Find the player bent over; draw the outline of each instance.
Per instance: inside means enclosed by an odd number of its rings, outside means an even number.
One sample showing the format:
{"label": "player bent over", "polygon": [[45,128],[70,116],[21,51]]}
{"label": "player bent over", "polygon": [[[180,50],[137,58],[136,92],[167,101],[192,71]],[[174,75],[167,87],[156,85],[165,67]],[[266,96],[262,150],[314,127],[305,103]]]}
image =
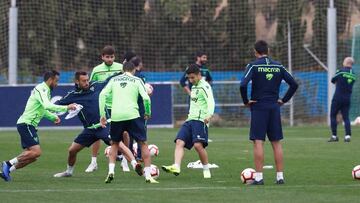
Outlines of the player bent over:
{"label": "player bent over", "polygon": [[203,174],[204,178],[211,178],[211,175],[208,164],[208,157],[207,152],[205,148],[208,144],[208,125],[211,118],[214,112],[215,104],[211,87],[202,77],[200,73],[200,70],[196,64],[192,64],[186,71],[187,76],[190,82],[193,85],[191,89],[191,95],[190,108],[187,120],[182,126],[177,135],[175,139],[176,146],[175,147],[175,164],[168,166],[162,166],[162,169],[167,172],[172,173],[176,176],[180,174],[180,170],[181,162],[183,158],[184,154],[184,147],[190,150],[193,146],[199,155],[201,162],[203,166]]}
{"label": "player bent over", "polygon": [[[74,102],[83,106],[82,110],[78,113],[78,117],[84,126],[84,130],[76,137],[74,141],[69,148],[68,161],[67,170],[63,172],[55,174],[54,177],[68,177],[72,176],[76,159],[77,153],[81,151],[85,147],[89,147],[93,144],[99,140],[103,140],[107,145],[110,145],[109,130],[109,126],[102,128],[99,122],[100,117],[99,114],[99,95],[104,86],[106,85],[110,78],[102,82],[97,82],[95,81],[89,82],[89,77],[87,73],[82,71],[75,72],[75,85],[76,89],[70,92],[63,98],[56,103],[63,105]],[[129,149],[121,142],[119,144],[120,151],[130,160],[132,165],[134,169],[138,174],[138,175],[142,176],[142,169],[141,165],[137,163],[133,155]]]}
{"label": "player bent over", "polygon": [[42,118],[44,117],[56,124],[60,124],[60,118],[56,115],[50,112],[65,112],[69,109],[73,110],[77,109],[75,104],[70,104],[66,106],[55,105],[50,102],[50,94],[51,90],[57,86],[60,74],[56,71],[52,70],[54,71],[49,71],[44,74],[44,82],[38,85],[33,89],[29,98],[26,104],[25,110],[17,122],[17,129],[21,138],[21,144],[24,151],[18,156],[10,160],[2,162],[1,165],[0,177],[7,181],[11,181],[10,173],[18,169],[22,168],[31,163],[36,161],[40,157],[41,153],[39,138],[37,134],[37,127]]}
{"label": "player bent over", "polygon": [[134,76],[135,70],[135,65],[130,62],[125,62],[123,66],[124,74],[112,78],[100,94],[99,101],[100,116],[101,116],[100,122],[103,127],[106,127],[107,121],[105,115],[105,102],[107,97],[112,97],[112,106],[111,119],[110,136],[112,141],[109,159],[109,171],[105,183],[110,183],[114,178],[115,168],[115,164],[118,148],[118,143],[123,140],[123,134],[126,130],[141,146],[142,157],[145,166],[144,171],[145,179],[147,183],[158,183],[155,179],[151,177],[151,170],[150,166],[151,164],[150,153],[146,142],[147,138],[146,135],[145,122],[140,118],[138,102],[137,104],[139,93],[144,102],[145,114],[145,120],[149,119],[151,112],[151,103],[150,98],[147,94],[144,84],[140,78]]}

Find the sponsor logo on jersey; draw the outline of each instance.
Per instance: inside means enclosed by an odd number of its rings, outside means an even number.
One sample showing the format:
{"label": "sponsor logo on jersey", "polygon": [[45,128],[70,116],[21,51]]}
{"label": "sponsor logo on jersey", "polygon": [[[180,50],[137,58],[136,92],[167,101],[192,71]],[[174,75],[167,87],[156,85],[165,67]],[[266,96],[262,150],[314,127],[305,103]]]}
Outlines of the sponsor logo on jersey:
{"label": "sponsor logo on jersey", "polygon": [[269,73],[279,72],[281,71],[280,68],[274,67],[259,67],[258,70],[258,72],[262,72]]}

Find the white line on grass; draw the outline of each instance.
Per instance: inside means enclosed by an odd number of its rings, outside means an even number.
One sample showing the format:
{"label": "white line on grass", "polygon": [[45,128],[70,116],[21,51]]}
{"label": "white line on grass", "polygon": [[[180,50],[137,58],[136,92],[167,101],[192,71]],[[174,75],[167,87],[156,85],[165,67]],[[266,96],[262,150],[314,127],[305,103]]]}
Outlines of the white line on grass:
{"label": "white line on grass", "polygon": [[140,188],[100,188],[78,189],[28,189],[30,190],[22,189],[13,189],[15,190],[7,189],[0,189],[0,193],[25,193],[48,192],[87,192],[110,191],[176,191],[180,190],[184,191],[189,190],[236,190],[259,189],[277,189],[286,188],[290,189],[307,188],[314,188],[312,187],[321,188],[329,188],[334,187],[338,188],[339,187],[343,188],[356,187],[360,187],[360,184],[353,184],[349,185],[291,185],[289,186],[285,185],[277,186],[279,185],[267,186],[258,186],[236,187],[181,187],[177,188],[167,187],[162,188],[156,187],[150,188],[152,187]]}

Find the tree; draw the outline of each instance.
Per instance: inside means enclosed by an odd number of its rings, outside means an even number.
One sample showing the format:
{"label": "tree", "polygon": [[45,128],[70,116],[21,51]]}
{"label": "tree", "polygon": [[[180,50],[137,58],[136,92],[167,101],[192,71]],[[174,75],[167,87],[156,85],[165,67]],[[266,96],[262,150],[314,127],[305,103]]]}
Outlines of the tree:
{"label": "tree", "polygon": [[313,29],[314,33],[313,37],[312,44],[314,48],[313,51],[321,61],[325,63],[327,60],[327,14],[328,0],[317,0],[319,1],[314,1],[315,11],[315,18],[313,22]]}
{"label": "tree", "polygon": [[[4,11],[0,14],[0,60],[0,74],[1,76],[5,76],[7,74],[8,60],[8,21],[9,23],[8,14],[8,9],[10,5],[10,1],[1,1],[0,4],[0,11]],[[0,84],[2,82],[4,82],[0,80]]]}
{"label": "tree", "polygon": [[229,61],[226,64],[227,67],[244,67],[253,57],[252,51],[254,43],[256,39],[255,32],[255,15],[251,12],[251,7],[249,2],[247,1],[229,0],[228,12],[227,29],[227,42],[226,47],[227,53],[225,57],[228,59],[223,61]]}
{"label": "tree", "polygon": [[27,72],[31,72],[35,75],[42,75],[43,71],[54,67],[52,61],[52,57],[54,52],[55,32],[55,18],[48,17],[56,12],[54,0],[48,1],[40,0],[35,2],[23,1],[18,2],[19,14],[18,26],[19,38],[18,49],[19,63],[19,70],[27,70]]}
{"label": "tree", "polygon": [[[294,69],[302,68],[307,64],[303,59],[307,57],[307,52],[306,54],[303,47],[304,41],[304,37],[306,30],[306,23],[302,24],[302,20],[303,10],[308,4],[302,0],[279,0],[276,8],[278,27],[277,25],[276,43],[274,46],[275,53],[273,54],[284,64],[288,64],[288,32],[290,31],[291,36],[292,60]],[[288,23],[290,23],[290,29],[288,31]]]}

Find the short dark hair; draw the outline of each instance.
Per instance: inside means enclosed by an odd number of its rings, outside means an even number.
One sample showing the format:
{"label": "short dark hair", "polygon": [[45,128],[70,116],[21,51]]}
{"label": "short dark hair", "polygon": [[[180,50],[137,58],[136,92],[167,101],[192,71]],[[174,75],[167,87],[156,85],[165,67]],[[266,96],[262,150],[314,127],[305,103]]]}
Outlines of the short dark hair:
{"label": "short dark hair", "polygon": [[195,74],[199,74],[200,73],[200,69],[197,64],[192,64],[186,69],[185,73],[186,71],[186,74],[193,74],[191,73]]}
{"label": "short dark hair", "polygon": [[142,61],[142,59],[138,56],[134,56],[136,57],[130,58],[132,59],[128,61],[132,63],[135,65],[135,67],[139,66],[139,65]]}
{"label": "short dark hair", "polygon": [[255,51],[259,53],[260,54],[268,54],[268,46],[267,42],[263,40],[258,40],[260,41],[256,41],[254,45],[254,47]]}
{"label": "short dark hair", "polygon": [[124,53],[123,60],[124,61],[125,61],[129,62],[132,58],[136,56],[136,54],[132,51],[127,51]]}
{"label": "short dark hair", "polygon": [[109,45],[106,45],[102,50],[101,54],[104,55],[111,55],[115,54],[115,50],[113,46]]}
{"label": "short dark hair", "polygon": [[125,62],[123,65],[123,70],[126,72],[130,72],[134,70],[135,69],[135,65],[131,62]]}
{"label": "short dark hair", "polygon": [[208,55],[203,51],[199,51],[201,50],[197,51],[195,54],[195,57],[200,57],[204,55]]}
{"label": "short dark hair", "polygon": [[43,78],[45,82],[49,79],[52,78],[52,79],[56,77],[56,76],[60,76],[60,73],[59,72],[55,70],[50,70],[52,71],[46,71],[43,76]]}
{"label": "short dark hair", "polygon": [[88,75],[88,73],[84,71],[77,71],[75,74],[75,80],[79,80],[81,75]]}

